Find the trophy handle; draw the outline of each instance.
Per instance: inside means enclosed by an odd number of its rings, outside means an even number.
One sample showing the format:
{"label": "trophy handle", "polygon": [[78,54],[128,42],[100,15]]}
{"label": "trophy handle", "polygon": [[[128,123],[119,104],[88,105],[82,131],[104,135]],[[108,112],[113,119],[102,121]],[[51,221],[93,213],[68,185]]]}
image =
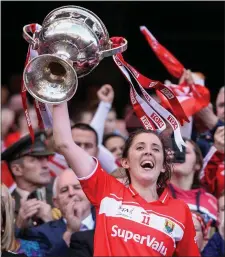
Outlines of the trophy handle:
{"label": "trophy handle", "polygon": [[[25,25],[23,28],[23,38],[31,45],[34,50],[38,48],[38,43],[37,38],[35,41],[34,36],[36,32],[33,33],[33,31],[32,27],[33,27],[34,24],[27,24],[29,25]],[[34,34],[33,35],[33,37],[28,34],[28,32],[32,33]],[[42,27],[39,25],[38,25],[38,26]]]}
{"label": "trophy handle", "polygon": [[[105,50],[100,52],[101,57],[103,58],[115,55],[115,54],[124,52],[127,48],[128,43],[126,39],[124,38],[123,37],[123,42],[119,46],[111,48],[112,49]],[[111,41],[112,46],[113,45],[113,41]]]}

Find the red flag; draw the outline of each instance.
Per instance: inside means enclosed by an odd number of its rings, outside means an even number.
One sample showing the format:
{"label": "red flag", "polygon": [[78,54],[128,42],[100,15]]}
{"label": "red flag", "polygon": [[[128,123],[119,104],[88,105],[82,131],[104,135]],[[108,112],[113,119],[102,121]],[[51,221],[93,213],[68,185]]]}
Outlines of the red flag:
{"label": "red flag", "polygon": [[155,53],[159,59],[164,65],[170,74],[177,78],[180,78],[182,75],[184,70],[184,66],[167,50],[164,46],[162,46],[145,26],[141,26],[140,29],[143,34],[147,40],[152,49]]}

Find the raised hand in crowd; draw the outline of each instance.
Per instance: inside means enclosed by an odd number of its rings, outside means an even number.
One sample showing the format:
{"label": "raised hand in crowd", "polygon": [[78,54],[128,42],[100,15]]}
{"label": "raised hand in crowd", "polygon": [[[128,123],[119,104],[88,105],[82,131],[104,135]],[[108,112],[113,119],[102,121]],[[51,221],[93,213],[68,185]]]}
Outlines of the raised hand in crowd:
{"label": "raised hand in crowd", "polygon": [[36,199],[32,199],[26,200],[22,198],[20,201],[20,207],[16,220],[16,224],[17,228],[25,228],[28,226],[29,220],[32,217],[38,213],[40,206],[40,201],[39,201]]}
{"label": "raised hand in crowd", "polygon": [[179,81],[179,84],[182,84],[184,81],[188,83],[186,84],[190,84],[188,85],[194,84],[194,81],[191,70],[187,70],[185,69]]}
{"label": "raised hand in crowd", "polygon": [[199,111],[196,115],[199,119],[200,118],[206,127],[211,130],[215,127],[218,121],[218,117],[214,114],[212,104],[210,103],[209,105]]}
{"label": "raised hand in crowd", "polygon": [[214,136],[214,145],[217,149],[219,152],[224,153],[225,151],[224,136],[225,131],[224,130],[224,126],[221,126],[217,128],[215,133]]}
{"label": "raised hand in crowd", "polygon": [[35,199],[28,199],[30,200],[21,199],[20,203],[21,205],[16,220],[16,224],[17,228],[24,228],[28,227],[29,219],[33,217],[36,217],[41,219],[42,221],[47,222],[52,220],[52,217],[51,206],[48,204],[46,202]]}
{"label": "raised hand in crowd", "polygon": [[114,98],[114,91],[111,85],[107,84],[104,84],[97,92],[98,99],[101,101],[111,103],[112,105]]}
{"label": "raised hand in crowd", "polygon": [[67,223],[67,227],[66,231],[63,235],[63,238],[69,247],[71,235],[75,232],[79,231],[81,226],[82,216],[82,207],[79,203],[79,202],[74,201],[74,199],[71,199],[67,205],[65,209],[65,213],[64,218],[66,219]]}
{"label": "raised hand in crowd", "polygon": [[37,201],[39,202],[39,207],[38,211],[36,215],[36,217],[40,218],[42,221],[47,222],[51,221],[53,219],[52,216],[52,210],[51,206],[47,203],[43,201],[39,201],[41,200]]}

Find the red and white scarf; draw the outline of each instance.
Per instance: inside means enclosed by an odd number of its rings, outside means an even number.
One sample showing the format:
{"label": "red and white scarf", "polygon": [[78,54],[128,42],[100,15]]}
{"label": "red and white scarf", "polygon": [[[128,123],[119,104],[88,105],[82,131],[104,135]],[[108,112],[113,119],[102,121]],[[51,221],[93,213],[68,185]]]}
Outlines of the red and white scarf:
{"label": "red and white scarf", "polygon": [[[46,104],[42,103],[35,99],[35,107],[37,115],[39,127],[40,128],[42,129],[52,127],[52,121],[51,114],[49,108]],[[27,104],[27,90],[24,83],[24,81],[22,78],[21,93],[22,101],[25,114],[28,127],[32,141],[34,141],[34,133],[32,125],[30,120],[28,107]],[[32,59],[38,56],[38,53],[35,49],[34,51],[30,45],[29,45],[25,63],[25,67]],[[33,34],[41,29],[41,26],[38,24],[31,24],[28,28],[29,32],[33,33]]]}
{"label": "red and white scarf", "polygon": [[[134,109],[138,117],[146,129],[157,130],[159,133],[166,129],[166,125],[163,119],[164,119],[170,124],[173,129],[175,137],[175,140],[180,150],[182,151],[182,145],[185,145],[180,132],[180,126],[179,121],[182,125],[186,120],[188,123],[188,119],[183,110],[176,97],[172,91],[167,87],[158,81],[154,81],[147,78],[142,75],[130,65],[124,61],[122,54],[117,54],[113,57],[115,62],[121,71],[130,83],[131,87],[130,92],[131,101]],[[35,105],[40,128],[46,128],[46,126],[52,126],[51,114],[49,110],[47,105],[39,102],[35,99]],[[166,98],[172,106],[172,110],[173,114],[168,111],[157,103],[144,89],[154,88],[162,93]],[[23,82],[21,92],[24,110],[26,115],[26,118],[31,137],[34,140],[34,134],[28,111],[26,100],[26,93],[27,91]],[[26,66],[31,59],[38,55],[38,52],[34,50],[29,45],[25,66]],[[124,39],[120,37],[114,37],[110,39],[113,43],[113,47],[117,47],[124,43]],[[36,24],[31,24],[29,28],[30,32],[34,34],[35,32],[40,30],[40,26]],[[138,95],[137,90],[138,86],[142,93],[142,97]],[[132,83],[130,75],[136,80],[135,84]],[[135,98],[135,101],[131,100]]]}
{"label": "red and white scarf", "polygon": [[[185,121],[189,123],[189,121],[182,108],[177,98],[173,92],[166,86],[161,83],[162,82],[152,80],[144,76],[133,67],[124,60],[122,54],[117,54],[113,56],[114,61],[130,84],[130,98],[132,106],[137,116],[145,129],[152,130],[156,131],[160,133],[165,130],[166,126],[165,121],[171,126],[174,132],[175,140],[178,147],[182,152],[182,145],[185,146],[185,143],[182,138],[180,130],[180,124],[184,124]],[[154,89],[162,94],[168,101],[171,105],[170,112],[163,107],[159,104],[149,95],[147,91],[149,89]],[[120,45],[120,38],[111,38],[115,46]]]}
{"label": "red and white scarf", "polygon": [[[187,117],[189,117],[193,115],[209,104],[210,100],[210,93],[208,89],[203,86],[203,82],[200,78],[196,79],[196,74],[193,74],[194,79],[195,83],[190,85],[185,82],[179,85],[169,84],[167,85],[173,92],[176,96],[182,107]],[[171,75],[177,78],[181,77],[185,69],[183,65],[163,46],[159,43],[149,30],[145,26],[141,26],[140,29],[152,49],[156,55],[166,68]],[[162,104],[166,109],[171,107],[169,103],[165,97],[158,91],[157,93],[160,98]]]}

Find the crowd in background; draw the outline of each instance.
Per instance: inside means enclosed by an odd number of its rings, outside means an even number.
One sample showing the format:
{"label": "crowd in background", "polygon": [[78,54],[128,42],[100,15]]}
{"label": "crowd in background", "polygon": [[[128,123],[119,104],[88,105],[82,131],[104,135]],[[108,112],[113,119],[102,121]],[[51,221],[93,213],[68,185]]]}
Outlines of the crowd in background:
{"label": "crowd in background", "polygon": [[[3,184],[1,185],[2,197],[1,205],[2,213],[2,250],[25,254],[29,256],[93,256],[93,238],[95,226],[95,213],[90,203],[84,193],[75,175],[55,147],[51,129],[37,132],[34,145],[32,149],[20,95],[9,96],[6,87],[2,87],[2,150],[3,154],[2,163],[2,178],[7,187]],[[194,137],[185,139],[187,144],[184,163],[173,163],[172,175],[169,186],[172,196],[187,202],[192,212],[198,246],[203,256],[221,256],[224,252],[224,86],[218,93],[215,106],[209,106],[200,111],[197,115],[199,123],[203,124],[206,129],[198,131],[197,124],[193,123]],[[114,96],[113,88],[109,85],[103,85],[96,93],[98,101],[96,106],[96,99],[93,105],[89,102],[88,108],[75,110],[75,113],[71,113],[71,125],[73,141],[91,155],[98,158],[106,172],[117,178],[122,183],[126,183],[127,177],[120,164],[126,139],[131,131],[141,126],[134,114],[130,110],[130,120],[117,120],[116,113],[112,107]],[[33,128],[38,131],[38,125],[35,110],[31,104],[29,111]],[[41,152],[36,153],[35,148],[41,148]],[[30,147],[34,153],[27,151]],[[81,215],[73,215],[77,211]],[[89,106],[95,106],[92,110]]]}

